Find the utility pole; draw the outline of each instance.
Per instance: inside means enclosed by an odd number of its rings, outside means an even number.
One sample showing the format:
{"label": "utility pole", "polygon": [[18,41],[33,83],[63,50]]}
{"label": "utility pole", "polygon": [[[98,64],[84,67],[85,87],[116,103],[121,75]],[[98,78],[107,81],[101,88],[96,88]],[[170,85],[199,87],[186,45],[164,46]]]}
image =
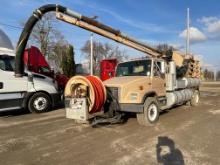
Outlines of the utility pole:
{"label": "utility pole", "polygon": [[90,40],[90,52],[91,50],[90,55],[90,74],[93,75],[93,33],[91,33]]}
{"label": "utility pole", "polygon": [[217,69],[215,67],[214,72],[214,81],[218,80],[217,79]]}
{"label": "utility pole", "polygon": [[189,13],[189,8],[187,8],[187,22],[186,20],[187,24],[187,27],[186,34],[187,32],[186,36],[187,34],[186,39],[186,55],[190,53],[190,24],[189,26],[190,22],[190,20],[189,16],[190,18]]}
{"label": "utility pole", "polygon": [[214,72],[214,81],[217,81],[217,73],[218,65],[214,65],[216,66],[213,66]]}

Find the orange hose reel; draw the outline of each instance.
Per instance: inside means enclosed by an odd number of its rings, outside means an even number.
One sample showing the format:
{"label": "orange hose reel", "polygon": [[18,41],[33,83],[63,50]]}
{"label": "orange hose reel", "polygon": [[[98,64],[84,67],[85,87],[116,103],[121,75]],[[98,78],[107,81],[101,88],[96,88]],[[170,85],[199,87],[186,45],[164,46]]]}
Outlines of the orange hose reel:
{"label": "orange hose reel", "polygon": [[88,107],[89,113],[93,113],[100,112],[106,100],[106,90],[104,85],[100,79],[98,77],[89,75],[90,76],[75,76],[70,79],[66,85],[64,94],[66,98],[67,97],[75,98],[80,97],[88,97]]}

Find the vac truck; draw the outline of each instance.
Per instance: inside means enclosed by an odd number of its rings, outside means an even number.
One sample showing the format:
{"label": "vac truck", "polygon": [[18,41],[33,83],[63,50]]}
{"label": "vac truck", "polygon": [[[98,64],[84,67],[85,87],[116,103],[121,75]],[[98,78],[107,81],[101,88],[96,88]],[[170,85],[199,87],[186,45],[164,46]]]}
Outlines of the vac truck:
{"label": "vac truck", "polygon": [[129,112],[136,113],[138,123],[142,125],[147,125],[155,123],[158,119],[159,115],[162,110],[169,109],[176,105],[184,104],[189,102],[193,106],[197,105],[199,101],[200,70],[199,61],[195,59],[191,54],[183,55],[177,52],[171,51],[162,52],[146,44],[124,34],[118,30],[92,19],[77,12],[62,6],[53,4],[49,4],[41,7],[34,11],[33,15],[28,20],[21,35],[17,46],[15,75],[17,78],[21,78],[24,74],[23,69],[23,64],[22,60],[23,52],[27,43],[28,38],[36,22],[46,13],[52,11],[56,14],[56,18],[60,20],[100,35],[140,51],[146,54],[146,58],[133,60],[120,63],[117,64],[115,75],[114,77],[102,82],[98,77],[90,75],[88,76],[75,76],[71,78],[66,85],[64,94],[67,117],[87,121],[101,113],[113,119],[116,113],[117,114]]}

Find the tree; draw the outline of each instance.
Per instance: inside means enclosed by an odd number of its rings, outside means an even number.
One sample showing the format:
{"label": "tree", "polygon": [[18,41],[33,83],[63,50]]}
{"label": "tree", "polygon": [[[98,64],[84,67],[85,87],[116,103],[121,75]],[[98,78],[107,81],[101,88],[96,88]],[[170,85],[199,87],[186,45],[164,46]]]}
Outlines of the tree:
{"label": "tree", "polygon": [[[118,61],[122,61],[125,58],[127,58],[125,50],[120,50],[118,46],[114,46],[108,43],[103,43],[95,41],[93,41],[93,70],[95,75],[99,75],[100,69],[100,63],[102,59],[113,58],[117,58]],[[90,46],[90,42],[89,39],[81,49],[82,53],[84,54],[87,59],[90,59],[91,50]]]}
{"label": "tree", "polygon": [[48,59],[51,63],[52,61],[55,66],[56,66],[55,71],[61,71],[61,70],[63,71],[61,63],[62,63],[62,59],[66,57],[64,56],[67,56],[67,52],[66,50],[68,46],[68,43],[66,42],[56,42],[58,43],[54,43],[54,45],[52,51],[49,56]]}
{"label": "tree", "polygon": [[172,55],[174,50],[177,50],[172,46],[169,45],[165,43],[164,44],[160,44],[156,46],[156,49],[163,53],[164,54],[165,54],[167,59],[172,59]]}
{"label": "tree", "polygon": [[[64,40],[64,37],[60,31],[55,28],[57,20],[56,19],[54,13],[48,13],[44,15],[41,20],[37,22],[33,29],[31,34],[29,38],[28,44],[30,45],[34,45],[38,46],[43,54],[47,57],[49,56],[53,49],[55,43],[59,42],[60,40]],[[21,24],[23,26],[25,25],[25,21],[22,21]]]}
{"label": "tree", "polygon": [[208,76],[208,69],[206,69],[203,71],[204,79],[206,80]]}
{"label": "tree", "polygon": [[217,71],[216,79],[219,80],[220,80],[220,71]]}
{"label": "tree", "polygon": [[156,46],[157,49],[162,52],[173,51],[176,49],[174,47],[169,45],[165,43],[166,44],[160,44]]}
{"label": "tree", "polygon": [[206,80],[214,80],[214,72],[207,69],[206,68],[203,72],[204,78]]}
{"label": "tree", "polygon": [[[65,39],[64,35],[56,28],[57,24],[56,25],[57,21],[55,17],[54,13],[48,13],[43,16],[41,20],[37,22],[33,29],[28,42],[28,45],[35,45],[40,48],[40,49],[42,53],[47,59],[49,63],[55,65],[54,67],[55,71],[60,71],[61,69],[61,62],[63,58],[63,56],[68,56],[66,55],[67,51],[66,50],[68,43]],[[22,25],[24,26],[25,23],[23,21]]]}
{"label": "tree", "polygon": [[62,55],[63,59],[62,57],[61,67],[63,71],[63,74],[68,75],[66,76],[71,77],[75,75],[75,67],[74,52],[74,47],[72,45],[68,45],[66,48],[66,53],[63,57]]}

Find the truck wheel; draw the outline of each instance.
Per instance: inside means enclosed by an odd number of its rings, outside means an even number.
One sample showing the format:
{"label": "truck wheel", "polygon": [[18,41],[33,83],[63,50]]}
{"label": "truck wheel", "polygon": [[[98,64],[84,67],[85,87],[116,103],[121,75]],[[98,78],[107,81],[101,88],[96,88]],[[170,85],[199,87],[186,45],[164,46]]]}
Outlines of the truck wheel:
{"label": "truck wheel", "polygon": [[39,113],[45,112],[50,110],[51,106],[51,101],[50,97],[46,94],[41,92],[37,92],[39,93],[34,93],[36,94],[32,95],[28,102],[28,108],[30,112]]}
{"label": "truck wheel", "polygon": [[197,90],[195,91],[194,92],[190,101],[190,105],[193,106],[197,106],[199,102],[200,96],[199,91]]}
{"label": "truck wheel", "polygon": [[152,124],[157,122],[159,118],[159,106],[157,101],[156,98],[152,97],[148,97],[150,98],[147,98],[144,104],[144,113],[138,114],[137,115],[137,120],[140,125],[149,126],[147,125],[152,125]]}

